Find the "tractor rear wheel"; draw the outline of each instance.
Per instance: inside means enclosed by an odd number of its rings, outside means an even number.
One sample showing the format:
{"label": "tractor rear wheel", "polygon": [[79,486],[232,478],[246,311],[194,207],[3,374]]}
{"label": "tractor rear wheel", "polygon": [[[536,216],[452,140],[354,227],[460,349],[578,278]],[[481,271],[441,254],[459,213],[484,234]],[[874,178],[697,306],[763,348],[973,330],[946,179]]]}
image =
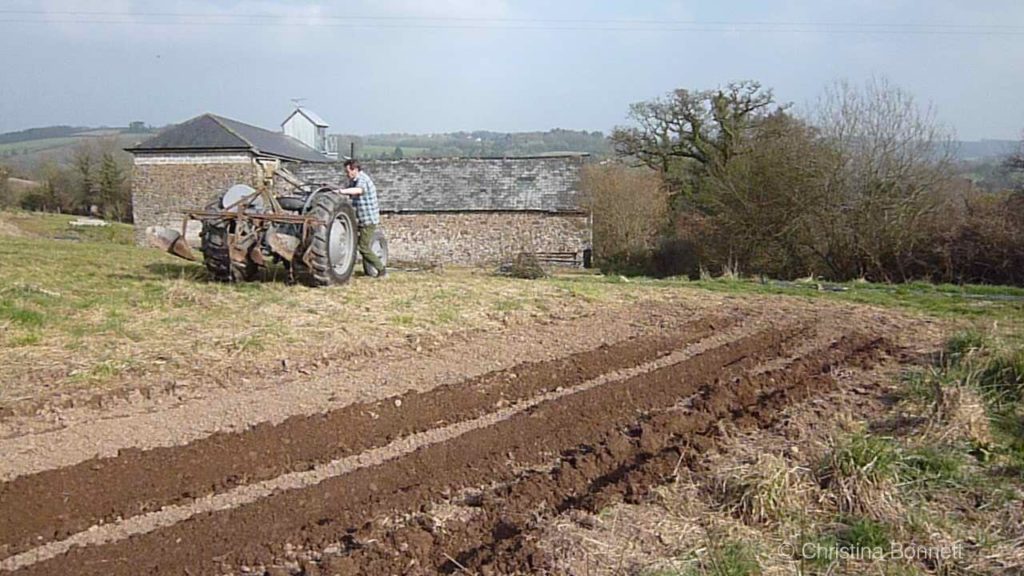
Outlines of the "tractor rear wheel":
{"label": "tractor rear wheel", "polygon": [[214,280],[222,282],[241,282],[254,280],[258,273],[258,265],[250,258],[246,258],[246,263],[239,263],[231,260],[228,243],[231,232],[228,222],[216,223],[204,222],[201,233],[201,250],[204,255],[204,264],[209,274]]}
{"label": "tractor rear wheel", "polygon": [[307,254],[310,267],[309,274],[310,283],[314,286],[328,286],[346,283],[351,277],[355,266],[357,250],[357,221],[355,211],[348,198],[335,192],[322,192],[317,194],[308,213],[316,217],[317,223],[311,228],[311,238]]}

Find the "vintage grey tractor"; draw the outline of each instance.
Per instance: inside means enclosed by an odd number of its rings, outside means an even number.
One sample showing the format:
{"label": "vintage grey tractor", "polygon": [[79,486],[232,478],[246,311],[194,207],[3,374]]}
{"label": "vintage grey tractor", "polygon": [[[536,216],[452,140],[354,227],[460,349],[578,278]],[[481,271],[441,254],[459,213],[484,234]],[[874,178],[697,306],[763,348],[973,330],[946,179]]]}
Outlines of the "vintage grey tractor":
{"label": "vintage grey tractor", "polygon": [[[328,286],[342,284],[351,279],[357,259],[357,219],[350,198],[329,185],[303,182],[276,162],[259,164],[264,175],[258,189],[242,183],[234,185],[203,209],[187,211],[180,231],[164,227],[151,227],[146,231],[151,244],[174,255],[194,261],[198,260],[185,238],[190,220],[201,222],[200,247],[205,267],[213,279],[226,282],[252,281],[257,277],[260,269],[275,261],[283,264],[291,281],[301,281],[312,286]],[[387,240],[379,231],[371,240],[372,248],[387,266]],[[377,272],[368,262],[363,262],[366,275],[375,276]],[[292,188],[288,193],[279,194],[279,181]]]}

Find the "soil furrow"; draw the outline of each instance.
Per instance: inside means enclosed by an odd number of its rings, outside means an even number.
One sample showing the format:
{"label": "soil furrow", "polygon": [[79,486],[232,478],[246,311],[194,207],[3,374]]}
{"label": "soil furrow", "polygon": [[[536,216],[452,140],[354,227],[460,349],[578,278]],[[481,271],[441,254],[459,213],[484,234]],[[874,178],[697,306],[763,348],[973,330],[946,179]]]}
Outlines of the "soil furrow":
{"label": "soil furrow", "polygon": [[515,479],[518,466],[544,463],[566,450],[591,443],[594,435],[604,430],[624,427],[635,421],[638,415],[668,405],[727,376],[739,375],[756,364],[780,355],[801,330],[791,329],[762,332],[733,341],[676,364],[543,403],[489,427],[419,449],[408,456],[327,480],[311,488],[278,493],[261,501],[235,509],[204,514],[188,521],[104,546],[76,548],[61,557],[31,565],[18,572],[26,574],[73,573],[83,574],[212,573],[225,566],[267,562],[282,554],[281,542],[297,541],[308,547],[320,547],[337,540],[375,518],[398,511],[415,511],[423,504],[453,490]]}
{"label": "soil furrow", "polygon": [[[828,350],[803,358],[789,367],[744,377],[738,386],[704,389],[700,406],[685,412],[661,412],[645,420],[627,437],[633,452],[626,458],[618,456],[610,463],[600,455],[608,450],[607,442],[587,447],[558,465],[547,475],[534,474],[523,487],[508,488],[491,499],[483,499],[491,506],[478,519],[493,518],[491,522],[470,522],[463,527],[447,526],[444,534],[450,535],[466,530],[468,547],[456,547],[444,542],[435,542],[435,546],[462,552],[453,556],[463,566],[483,574],[496,573],[508,574],[548,572],[554,568],[536,547],[541,509],[549,502],[555,502],[548,510],[554,515],[576,508],[595,513],[617,500],[638,503],[654,488],[676,477],[682,466],[699,466],[699,457],[718,440],[723,419],[742,429],[763,428],[774,423],[780,410],[794,403],[835,389],[836,381],[829,373],[834,367],[851,363],[866,366],[876,362],[884,352],[885,343],[879,339],[855,335],[842,340]],[[446,558],[443,563],[435,564],[440,572],[455,573],[457,567]],[[589,466],[606,470],[603,475],[579,474]]]}
{"label": "soil furrow", "polygon": [[61,540],[92,525],[144,513],[239,486],[262,481],[388,444],[396,439],[450,423],[467,420],[557,387],[571,387],[606,373],[648,362],[701,339],[728,324],[725,320],[703,319],[681,326],[671,334],[636,338],[555,360],[523,364],[510,370],[497,371],[459,384],[445,385],[424,393],[411,393],[369,404],[355,404],[323,415],[294,417],[278,425],[265,424],[240,433],[219,433],[184,446],[142,450],[130,449],[113,458],[93,459],[74,466],[25,476],[0,485],[0,517],[6,519],[0,527],[0,558],[12,556],[39,544],[41,540]]}
{"label": "soil furrow", "polygon": [[[593,444],[581,446],[562,455],[549,471],[528,471],[520,479],[462,501],[471,503],[471,520],[438,524],[430,514],[416,514],[397,527],[378,528],[374,524],[347,536],[341,555],[318,555],[320,563],[305,563],[332,573],[439,573],[522,574],[552,573],[544,554],[536,548],[542,518],[576,508],[596,512],[618,498],[636,502],[654,487],[674,478],[683,464],[692,465],[717,436],[723,418],[743,427],[769,426],[783,407],[835,388],[831,370],[840,365],[872,366],[887,347],[883,340],[854,335],[819,349],[801,346],[804,356],[765,362],[733,381],[733,386],[706,385],[698,393],[700,410],[660,410],[642,417],[629,430],[609,430]],[[630,445],[629,458],[623,458],[623,437]]]}

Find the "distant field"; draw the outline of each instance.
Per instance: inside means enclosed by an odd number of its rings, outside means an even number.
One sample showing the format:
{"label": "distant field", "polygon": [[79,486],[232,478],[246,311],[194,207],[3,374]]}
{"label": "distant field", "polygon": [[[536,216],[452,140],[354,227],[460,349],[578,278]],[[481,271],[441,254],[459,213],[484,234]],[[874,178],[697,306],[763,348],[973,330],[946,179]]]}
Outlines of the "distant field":
{"label": "distant field", "polygon": [[[369,145],[357,146],[356,152],[357,156],[370,157],[375,157],[385,153],[389,155],[393,153],[395,146]],[[423,156],[430,149],[419,147],[402,147],[403,157],[410,157]],[[339,150],[339,154],[346,155],[349,150]]]}
{"label": "distant field", "polygon": [[76,146],[88,141],[114,140],[116,149],[128,147],[139,141],[149,137],[151,135],[138,133],[126,134],[116,134],[108,130],[96,130],[73,136],[54,138],[49,138],[4,144],[0,144],[0,163],[16,168],[28,170],[44,159],[59,162],[66,161],[72,157]]}
{"label": "distant field", "polygon": [[0,157],[7,153],[13,153],[15,155],[23,155],[72,145],[82,140],[82,137],[64,137],[60,138],[52,138],[5,144],[0,144]]}

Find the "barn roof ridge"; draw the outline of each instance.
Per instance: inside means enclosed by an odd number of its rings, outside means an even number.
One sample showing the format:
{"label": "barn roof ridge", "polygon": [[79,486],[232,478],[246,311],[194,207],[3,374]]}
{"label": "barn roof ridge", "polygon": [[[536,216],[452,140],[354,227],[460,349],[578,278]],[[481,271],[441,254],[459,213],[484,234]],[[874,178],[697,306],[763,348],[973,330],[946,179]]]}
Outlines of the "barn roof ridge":
{"label": "barn roof ridge", "polygon": [[286,160],[319,163],[332,161],[325,156],[292,137],[212,113],[208,112],[166,129],[148,140],[126,150],[133,153],[204,151],[249,151],[255,154],[270,156]]}

